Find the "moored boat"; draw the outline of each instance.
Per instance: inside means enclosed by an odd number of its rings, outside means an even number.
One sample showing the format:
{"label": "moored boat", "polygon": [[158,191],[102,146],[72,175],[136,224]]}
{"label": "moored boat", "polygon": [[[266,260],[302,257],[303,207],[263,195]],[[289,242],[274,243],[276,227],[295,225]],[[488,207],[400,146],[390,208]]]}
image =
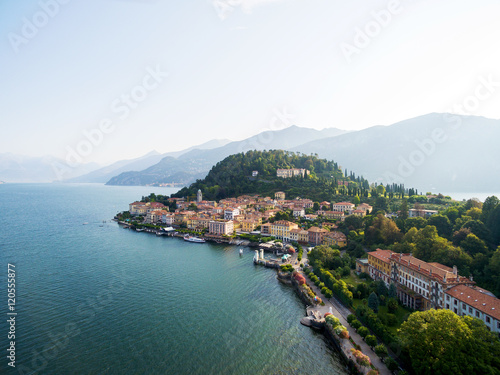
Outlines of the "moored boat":
{"label": "moored boat", "polygon": [[184,240],[190,242],[199,243],[203,243],[207,242],[203,239],[198,237],[186,235],[186,236],[183,237]]}

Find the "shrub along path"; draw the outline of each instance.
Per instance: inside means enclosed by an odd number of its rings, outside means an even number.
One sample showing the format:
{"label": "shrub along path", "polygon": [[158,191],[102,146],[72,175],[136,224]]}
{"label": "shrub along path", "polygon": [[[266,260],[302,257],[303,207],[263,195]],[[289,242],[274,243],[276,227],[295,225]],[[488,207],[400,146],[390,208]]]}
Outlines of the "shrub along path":
{"label": "shrub along path", "polygon": [[[325,306],[318,305],[313,307],[308,307],[307,310],[315,310],[320,312],[324,316],[325,313],[330,312],[340,320],[341,324],[345,326],[348,329],[350,337],[354,340],[355,343],[361,347],[361,351],[370,358],[371,363],[378,369],[380,375],[391,375],[391,373],[383,362],[365,342],[361,336],[356,331],[356,330],[347,323],[347,316],[352,313],[340,303],[335,297],[335,296],[330,299],[326,299],[321,293],[320,289],[312,282],[308,276],[301,272],[308,282],[309,285],[316,295],[320,296],[325,304]],[[371,368],[367,368],[368,371]]]}

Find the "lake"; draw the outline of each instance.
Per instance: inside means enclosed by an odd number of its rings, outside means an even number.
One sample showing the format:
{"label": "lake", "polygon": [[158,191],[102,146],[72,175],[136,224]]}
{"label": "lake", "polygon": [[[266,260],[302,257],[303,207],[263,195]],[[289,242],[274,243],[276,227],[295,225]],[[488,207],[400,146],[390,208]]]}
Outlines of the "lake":
{"label": "lake", "polygon": [[[16,269],[16,369],[9,368],[4,355],[0,361],[0,373],[27,374],[347,374],[338,354],[324,337],[299,323],[306,309],[291,288],[278,282],[275,271],[252,265],[252,251],[245,249],[243,256],[239,256],[237,247],[213,244],[193,244],[174,238],[159,237],[122,228],[110,220],[119,211],[128,210],[128,204],[150,193],[169,194],[176,190],[167,188],[105,186],[98,184],[0,184],[0,260],[2,287],[2,311],[7,312],[7,263],[15,264]],[[5,317],[0,324],[0,343],[4,354],[8,346],[8,328]]]}

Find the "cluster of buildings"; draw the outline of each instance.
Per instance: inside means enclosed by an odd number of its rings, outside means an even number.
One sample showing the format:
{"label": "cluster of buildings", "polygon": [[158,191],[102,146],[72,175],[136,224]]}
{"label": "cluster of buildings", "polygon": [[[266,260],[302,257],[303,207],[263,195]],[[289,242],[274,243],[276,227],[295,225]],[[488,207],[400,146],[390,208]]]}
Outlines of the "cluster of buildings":
{"label": "cluster of buildings", "polygon": [[[268,220],[279,212],[287,209],[291,210],[294,218],[303,218],[307,220],[315,220],[319,217],[323,217],[326,221],[330,219],[342,220],[349,215],[358,215],[363,216],[372,211],[372,207],[366,204],[355,205],[349,202],[332,203],[325,201],[320,203],[321,209],[314,214],[306,214],[306,209],[313,208],[314,202],[309,199],[296,198],[291,200],[287,200],[284,192],[276,192],[274,198],[255,195],[245,195],[234,198],[223,199],[218,202],[203,200],[202,192],[198,191],[196,202],[190,202],[182,198],[169,198],[169,202],[176,201],[176,212],[170,212],[167,206],[157,202],[134,202],[129,205],[129,211],[132,216],[144,216],[144,223],[156,224],[160,223],[169,226],[184,226],[189,229],[200,231],[205,231],[214,236],[231,235],[236,232],[251,233],[256,231],[259,226],[262,236],[272,236],[287,242],[296,242],[313,246],[321,244],[342,246],[346,246],[346,239],[344,234],[334,230],[336,226],[330,223],[324,223],[321,228],[315,227],[304,230],[295,223],[290,221],[277,221],[271,224]],[[196,211],[191,210],[195,203]]]}
{"label": "cluster of buildings", "polygon": [[476,286],[472,278],[460,276],[456,266],[451,268],[439,263],[429,263],[418,259],[409,254],[395,253],[390,250],[378,250],[368,253],[368,259],[357,259],[357,272],[367,272],[373,280],[383,280],[388,287],[391,283],[396,286],[398,298],[405,305],[416,310],[426,310],[432,308],[441,308],[450,310],[461,316],[468,315],[482,320],[491,331],[500,333],[500,301],[490,292]]}

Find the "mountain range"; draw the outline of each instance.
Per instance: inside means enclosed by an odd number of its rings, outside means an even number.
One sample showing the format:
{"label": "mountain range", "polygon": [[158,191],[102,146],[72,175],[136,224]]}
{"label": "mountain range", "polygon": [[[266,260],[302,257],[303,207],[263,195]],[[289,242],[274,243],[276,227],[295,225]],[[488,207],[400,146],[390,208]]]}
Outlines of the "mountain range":
{"label": "mountain range", "polygon": [[9,153],[2,153],[0,156],[0,180],[7,182],[31,183],[38,182],[42,183],[58,181],[61,176],[58,171],[63,171],[62,177],[69,178],[80,175],[87,174],[101,167],[96,163],[91,163],[79,164],[71,168],[67,167],[63,169],[60,167],[66,165],[64,160],[51,156],[35,157],[20,155]]}
{"label": "mountain range", "polygon": [[107,184],[118,185],[142,185],[163,182],[179,182],[185,185],[205,176],[212,166],[229,155],[247,151],[251,149],[262,150],[281,149],[310,154],[316,154],[321,158],[335,161],[346,169],[364,177],[372,182],[383,183],[401,183],[427,191],[459,191],[466,192],[497,191],[500,184],[500,149],[497,145],[500,134],[500,121],[476,116],[465,116],[442,113],[432,113],[399,122],[389,126],[375,126],[362,130],[349,132],[335,128],[325,129],[321,131],[293,126],[277,131],[264,132],[242,141],[232,142],[222,147],[206,150],[193,150],[184,154],[177,158],[164,158],[157,164],[142,171],[124,173],[111,179]]}
{"label": "mountain range", "polygon": [[[174,184],[186,186],[198,179],[203,178],[213,166],[230,155],[253,150],[286,150],[309,154],[337,162],[343,168],[363,176],[371,182],[384,183],[402,183],[423,191],[462,192],[485,192],[498,191],[500,184],[500,149],[497,144],[500,137],[500,121],[476,116],[462,116],[443,113],[433,113],[402,121],[388,126],[376,126],[356,131],[347,131],[336,128],[318,130],[296,126],[274,131],[265,131],[241,141],[214,140],[180,151],[161,154],[155,151],[136,159],[119,161],[102,168],[94,164],[83,165],[72,170],[73,175],[65,182],[97,182],[112,185],[147,185]],[[50,158],[24,158],[9,154],[0,154],[0,181],[45,182],[54,180],[54,174],[50,165],[55,160]]]}
{"label": "mountain range", "polygon": [[205,150],[197,148],[183,154],[176,158],[169,156],[164,158],[158,163],[142,171],[124,172],[109,180],[106,184],[113,185],[143,185],[176,183],[182,185],[188,185],[196,180],[205,177],[211,167],[230,155],[251,150],[262,150],[279,149],[288,150],[307,142],[337,136],[347,131],[334,128],[319,130],[292,126],[278,131],[266,131],[244,140],[231,142],[221,147]]}

